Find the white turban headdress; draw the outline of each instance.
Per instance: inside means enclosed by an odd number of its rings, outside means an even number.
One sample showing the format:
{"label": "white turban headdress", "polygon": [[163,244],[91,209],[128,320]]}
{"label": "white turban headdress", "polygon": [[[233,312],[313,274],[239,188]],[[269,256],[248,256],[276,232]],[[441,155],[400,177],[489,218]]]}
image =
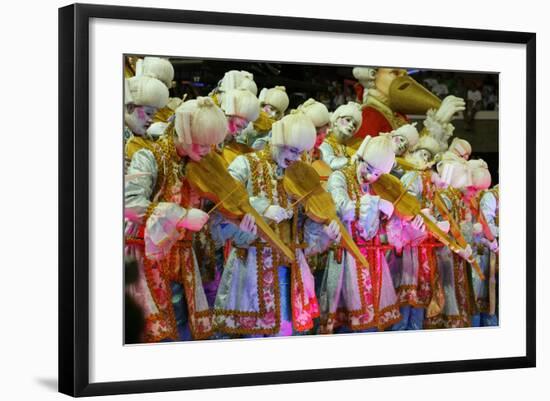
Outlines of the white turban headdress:
{"label": "white turban headdress", "polygon": [[146,57],[143,59],[139,59],[136,64],[136,76],[145,76],[158,79],[162,82],[169,88],[172,86],[172,82],[174,77],[174,69],[172,65],[169,60],[163,58],[155,57]]}
{"label": "white turban headdress", "polygon": [[168,103],[169,97],[169,92],[167,87],[162,82],[157,79],[143,76],[136,76],[125,80],[125,104],[132,104],[140,106],[149,106],[157,108],[162,108]]}
{"label": "white turban headdress", "polygon": [[302,113],[293,113],[284,117],[272,125],[272,136],[271,143],[275,146],[288,146],[293,147],[302,151],[307,151],[312,149],[315,143],[316,137],[316,129],[312,122],[307,116]]}
{"label": "white turban headdress", "polygon": [[289,98],[286,92],[286,88],[283,86],[277,86],[269,89],[265,88],[260,92],[259,99],[263,104],[268,104],[276,108],[281,114],[285,112],[289,105]]}
{"label": "white turban headdress", "polygon": [[249,121],[255,121],[258,119],[260,112],[260,103],[257,97],[250,92],[244,89],[234,89],[222,94],[221,99],[221,107],[227,116],[237,116],[245,119]]}
{"label": "white turban headdress", "polygon": [[213,100],[207,97],[198,97],[197,99],[184,102],[175,112],[175,121],[174,123],[179,142],[186,145],[194,144],[207,145],[216,145],[222,142],[226,135],[227,123],[226,118],[222,110],[216,106]]}
{"label": "white turban headdress", "polygon": [[316,128],[319,128],[326,125],[330,122],[330,117],[329,112],[327,108],[323,103],[319,102],[312,98],[311,98],[299,106],[297,110],[302,112],[310,118]]}

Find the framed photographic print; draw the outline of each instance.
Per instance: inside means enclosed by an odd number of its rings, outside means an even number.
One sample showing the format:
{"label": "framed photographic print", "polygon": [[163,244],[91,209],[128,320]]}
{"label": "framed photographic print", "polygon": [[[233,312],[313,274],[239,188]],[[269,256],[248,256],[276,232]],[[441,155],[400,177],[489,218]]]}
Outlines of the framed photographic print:
{"label": "framed photographic print", "polygon": [[59,209],[59,391],[74,396],[84,396],[530,367],[535,364],[535,34],[527,33],[178,10],[76,4],[59,9]]}

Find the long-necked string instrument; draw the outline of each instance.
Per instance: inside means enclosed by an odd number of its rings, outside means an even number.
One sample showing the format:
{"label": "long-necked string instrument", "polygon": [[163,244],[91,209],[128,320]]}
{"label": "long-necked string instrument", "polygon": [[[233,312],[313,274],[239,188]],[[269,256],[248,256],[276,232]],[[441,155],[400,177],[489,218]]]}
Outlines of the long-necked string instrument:
{"label": "long-necked string instrument", "polygon": [[321,184],[325,190],[328,180],[328,178],[332,172],[332,170],[328,164],[322,160],[319,159],[312,162],[311,165],[319,175],[320,176]]}
{"label": "long-necked string instrument", "polygon": [[215,152],[210,152],[207,156],[203,157],[200,162],[191,162],[187,165],[186,172],[186,177],[190,184],[200,192],[202,196],[216,203],[216,206],[224,216],[232,220],[239,220],[247,213],[251,214],[254,218],[261,236],[272,246],[294,263],[295,259],[295,255],[276,234],[251,205],[249,201],[249,195],[242,183],[232,177],[228,172],[223,158]]}
{"label": "long-necked string instrument", "polygon": [[254,149],[249,146],[245,144],[240,143],[235,140],[232,140],[224,145],[222,152],[222,158],[226,161],[227,165],[231,164],[234,159],[239,155],[254,152]]}
{"label": "long-necked string instrument", "polygon": [[[395,210],[400,216],[407,217],[413,217],[420,215],[424,222],[427,229],[441,242],[455,253],[462,257],[461,253],[464,249],[453,239],[437,226],[438,225],[422,212],[420,203],[417,198],[407,192],[400,180],[396,177],[389,174],[382,174],[372,186],[375,193],[382,198],[393,203]],[[481,279],[485,279],[475,258],[472,257],[465,259],[475,267]]]}
{"label": "long-necked string instrument", "polygon": [[319,175],[309,164],[300,161],[296,161],[286,169],[283,184],[286,191],[295,198],[300,199],[305,211],[309,218],[319,223],[329,223],[334,219],[337,223],[341,231],[343,245],[354,257],[359,264],[368,267],[368,262],[355,243],[345,227],[337,216],[335,206],[333,201],[331,195],[322,188]]}
{"label": "long-necked string instrument", "polygon": [[[439,191],[435,191],[433,201],[435,206],[445,220],[449,221],[450,227],[451,232],[459,246],[464,249],[467,247],[467,242],[464,237],[462,233],[459,225],[453,217],[451,213],[448,209]],[[470,258],[472,259],[470,262],[482,280],[486,279],[485,278],[477,261],[475,258]]]}

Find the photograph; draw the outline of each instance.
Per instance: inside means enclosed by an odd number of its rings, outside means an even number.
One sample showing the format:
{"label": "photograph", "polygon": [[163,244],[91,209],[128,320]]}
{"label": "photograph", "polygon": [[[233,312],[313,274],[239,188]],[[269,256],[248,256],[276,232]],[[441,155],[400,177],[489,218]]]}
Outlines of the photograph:
{"label": "photograph", "polygon": [[499,326],[499,71],[433,70],[421,65],[408,65],[406,59],[394,66],[294,63],[286,61],[202,58],[159,54],[124,54],[119,65],[123,89],[120,171],[123,181],[123,251],[124,345],[205,340],[259,339],[294,336],[359,335],[410,330],[457,329],[473,330]]}
{"label": "photograph", "polygon": [[451,373],[507,370],[536,367],[536,88],[536,34],[531,32],[438,25],[367,21],[325,16],[284,16],[275,14],[78,4],[59,8],[59,356],[59,391],[73,397],[363,379],[389,378]]}

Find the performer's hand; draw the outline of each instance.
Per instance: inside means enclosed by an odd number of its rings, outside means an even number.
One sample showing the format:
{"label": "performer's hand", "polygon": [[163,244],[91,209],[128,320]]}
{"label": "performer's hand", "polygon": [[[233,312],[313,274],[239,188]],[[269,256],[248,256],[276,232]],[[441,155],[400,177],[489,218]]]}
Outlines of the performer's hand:
{"label": "performer's hand", "polygon": [[293,216],[292,210],[289,211],[279,206],[275,205],[272,205],[268,207],[264,213],[264,216],[269,219],[274,221],[277,223],[279,223],[284,220],[289,219]]}
{"label": "performer's hand", "polygon": [[339,243],[341,240],[341,233],[340,228],[336,220],[332,220],[328,225],[325,225],[323,229],[326,234],[330,239],[336,243]]}
{"label": "performer's hand", "polygon": [[416,230],[418,231],[425,232],[426,229],[425,224],[423,218],[419,215],[418,215],[414,217],[414,218],[411,222],[412,227]]}
{"label": "performer's hand", "polygon": [[257,234],[257,225],[256,225],[254,216],[248,213],[243,217],[239,226],[240,230],[250,234],[255,235]]}
{"label": "performer's hand", "polygon": [[467,244],[466,248],[462,249],[458,252],[460,256],[466,259],[470,259],[473,253],[473,251],[470,245],[471,244]]}
{"label": "performer's hand", "polygon": [[450,229],[450,224],[449,222],[445,220],[446,221],[440,221],[435,224],[443,231],[443,232],[448,233]]}
{"label": "performer's hand", "polygon": [[450,122],[454,114],[460,111],[465,111],[465,104],[464,99],[450,95],[445,97],[435,115],[436,120],[444,124]]}
{"label": "performer's hand", "polygon": [[383,199],[379,199],[379,210],[389,218],[391,217],[394,211],[394,207],[393,203]]}
{"label": "performer's hand", "polygon": [[193,209],[188,209],[186,215],[181,219],[177,225],[179,229],[186,229],[192,231],[198,231],[205,225],[209,218],[209,215],[203,211],[199,209],[191,208]]}

